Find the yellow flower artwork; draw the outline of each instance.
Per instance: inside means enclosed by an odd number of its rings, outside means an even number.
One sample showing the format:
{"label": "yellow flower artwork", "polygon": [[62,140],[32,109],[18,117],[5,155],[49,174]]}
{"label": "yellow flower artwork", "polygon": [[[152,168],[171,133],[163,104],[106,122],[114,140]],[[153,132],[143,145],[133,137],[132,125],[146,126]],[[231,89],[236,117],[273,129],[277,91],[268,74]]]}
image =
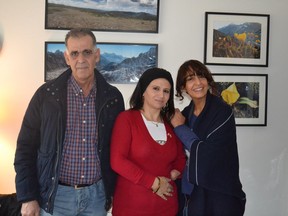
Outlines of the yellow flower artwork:
{"label": "yellow flower artwork", "polygon": [[237,89],[235,82],[233,83],[221,92],[221,96],[224,101],[231,106],[237,102],[237,103],[242,104],[246,104],[252,108],[258,108],[258,103],[256,100],[252,100],[247,97],[240,97],[240,95]]}

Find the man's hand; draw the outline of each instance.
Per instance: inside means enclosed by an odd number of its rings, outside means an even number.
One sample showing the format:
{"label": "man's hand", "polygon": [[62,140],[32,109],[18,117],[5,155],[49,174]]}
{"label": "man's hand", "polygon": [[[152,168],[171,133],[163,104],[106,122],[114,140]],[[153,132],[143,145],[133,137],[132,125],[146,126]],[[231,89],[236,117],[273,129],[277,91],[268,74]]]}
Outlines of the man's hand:
{"label": "man's hand", "polygon": [[22,204],[21,211],[21,215],[24,216],[40,216],[40,208],[38,202],[34,200],[35,201],[31,201],[23,203]]}

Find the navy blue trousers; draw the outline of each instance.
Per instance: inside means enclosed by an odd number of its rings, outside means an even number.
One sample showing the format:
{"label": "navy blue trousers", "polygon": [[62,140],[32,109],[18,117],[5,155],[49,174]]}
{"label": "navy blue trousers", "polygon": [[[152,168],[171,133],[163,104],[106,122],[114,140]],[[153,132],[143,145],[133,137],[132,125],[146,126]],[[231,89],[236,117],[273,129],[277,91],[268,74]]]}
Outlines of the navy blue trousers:
{"label": "navy blue trousers", "polygon": [[245,209],[246,199],[242,200],[239,198],[217,192],[211,191],[198,186],[194,186],[193,192],[190,196],[179,194],[179,209],[178,216],[243,216]]}

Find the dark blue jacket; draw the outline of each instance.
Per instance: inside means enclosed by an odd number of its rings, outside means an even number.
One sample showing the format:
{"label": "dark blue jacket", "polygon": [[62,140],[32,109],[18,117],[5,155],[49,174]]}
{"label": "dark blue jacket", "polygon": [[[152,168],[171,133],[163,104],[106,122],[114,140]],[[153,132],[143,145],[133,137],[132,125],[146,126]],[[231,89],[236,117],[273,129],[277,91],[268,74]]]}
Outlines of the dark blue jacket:
{"label": "dark blue jacket", "polygon": [[[35,93],[30,102],[24,117],[18,138],[14,164],[16,175],[16,188],[18,201],[23,202],[37,200],[41,208],[50,213],[53,212],[54,199],[57,191],[59,175],[59,171],[62,152],[66,126],[67,106],[67,82],[72,73],[70,68],[57,78],[42,85]],[[115,119],[120,112],[124,110],[124,104],[122,95],[118,89],[107,83],[101,74],[95,69],[96,89],[95,111],[97,119],[97,136],[98,152],[101,164],[102,177],[106,194],[106,205],[110,205],[115,186],[116,175],[112,170],[110,166],[110,142],[111,134]]]}
{"label": "dark blue jacket", "polygon": [[[242,190],[242,185],[239,178],[239,164],[236,134],[235,120],[231,107],[221,100],[220,98],[208,93],[207,95],[205,107],[194,123],[193,130],[199,139],[194,141],[190,150],[190,157],[188,173],[189,179],[190,182],[211,191],[218,192],[240,198],[241,200],[245,199],[245,194]],[[188,125],[188,120],[193,112],[193,101],[183,110],[183,114],[186,118]]]}

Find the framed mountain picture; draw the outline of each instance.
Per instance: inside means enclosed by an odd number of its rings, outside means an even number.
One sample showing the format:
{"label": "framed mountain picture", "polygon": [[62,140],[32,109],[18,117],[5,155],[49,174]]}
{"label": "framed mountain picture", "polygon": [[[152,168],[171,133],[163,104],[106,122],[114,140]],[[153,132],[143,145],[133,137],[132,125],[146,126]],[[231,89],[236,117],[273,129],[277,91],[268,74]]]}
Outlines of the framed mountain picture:
{"label": "framed mountain picture", "polygon": [[65,29],[69,30],[77,27],[88,28],[94,31],[134,32],[145,33],[158,33],[159,19],[159,0],[124,0],[75,0],[71,1],[63,0],[45,0],[45,29],[58,29],[62,30]]}
{"label": "framed mountain picture", "polygon": [[[107,82],[117,84],[128,84],[137,83],[140,77],[144,71],[150,68],[158,66],[158,44],[126,43],[112,43],[98,42],[96,47],[100,49],[100,60],[96,66],[97,70],[103,75]],[[45,64],[44,81],[48,81],[57,77],[62,73],[69,67],[65,62],[64,53],[66,51],[65,42],[56,42],[46,41],[45,44]]]}
{"label": "framed mountain picture", "polygon": [[270,16],[266,14],[223,13],[217,12],[205,12],[205,33],[204,56],[204,64],[209,65],[223,65],[246,66],[268,67],[269,22]]}

